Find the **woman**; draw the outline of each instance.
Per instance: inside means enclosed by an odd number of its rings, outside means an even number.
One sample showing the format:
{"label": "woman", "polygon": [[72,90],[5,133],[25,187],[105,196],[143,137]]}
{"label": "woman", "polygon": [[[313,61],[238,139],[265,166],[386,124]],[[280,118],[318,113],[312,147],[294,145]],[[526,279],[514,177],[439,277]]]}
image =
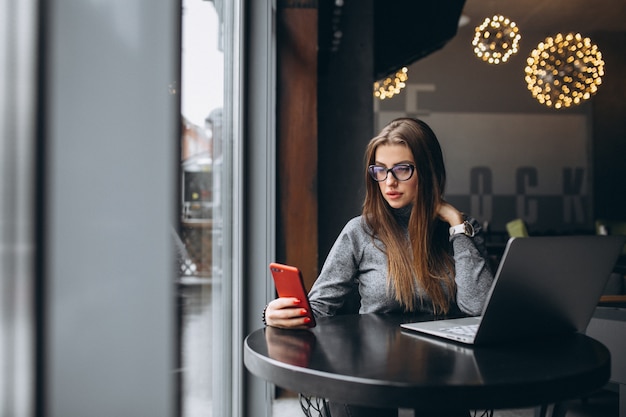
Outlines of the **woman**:
{"label": "woman", "polygon": [[[427,312],[442,315],[462,312],[469,315],[480,314],[493,279],[479,226],[475,219],[465,216],[457,209],[443,199],[446,176],[441,148],[434,133],[426,123],[412,118],[400,118],[391,122],[375,137],[369,143],[366,150],[366,194],[362,215],[349,221],[332,247],[320,274],[309,294],[311,307],[316,317],[331,316],[344,311],[353,295],[357,296],[359,313]],[[268,326],[299,329],[307,324],[302,308],[294,308],[295,298],[278,298],[269,303],[263,318]],[[345,415],[368,415],[367,410],[352,408]],[[337,409],[332,415],[342,415]],[[382,416],[382,410],[376,410],[377,415]]]}

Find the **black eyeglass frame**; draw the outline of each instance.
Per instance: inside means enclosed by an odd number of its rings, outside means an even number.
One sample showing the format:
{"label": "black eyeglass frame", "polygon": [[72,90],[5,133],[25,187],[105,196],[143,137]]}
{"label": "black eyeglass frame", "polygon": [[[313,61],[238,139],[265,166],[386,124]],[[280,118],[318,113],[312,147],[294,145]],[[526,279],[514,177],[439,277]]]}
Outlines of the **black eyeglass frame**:
{"label": "black eyeglass frame", "polygon": [[[378,165],[368,165],[368,171],[372,179],[377,182],[382,182],[387,180],[389,172],[391,172],[394,178],[398,181],[407,181],[411,179],[415,171],[415,165],[403,163],[404,164],[396,164],[390,168],[386,168],[382,166]],[[402,168],[409,168],[410,172],[409,176],[405,179],[399,179],[394,170],[399,167]],[[386,171],[384,179],[378,179],[374,170],[376,168],[380,168]]]}

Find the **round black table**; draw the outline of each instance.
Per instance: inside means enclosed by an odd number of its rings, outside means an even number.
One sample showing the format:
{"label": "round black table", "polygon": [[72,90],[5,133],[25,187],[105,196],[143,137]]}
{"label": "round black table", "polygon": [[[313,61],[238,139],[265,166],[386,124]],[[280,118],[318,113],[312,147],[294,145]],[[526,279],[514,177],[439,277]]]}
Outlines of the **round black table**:
{"label": "round black table", "polygon": [[252,374],[289,390],[342,403],[377,407],[406,408],[428,411],[519,408],[550,404],[584,396],[604,386],[610,378],[610,353],[604,345],[582,334],[575,334],[557,339],[479,347],[472,347],[420,335],[400,329],[400,323],[431,319],[427,316],[366,314],[320,318],[316,328],[309,330],[285,330],[269,327],[252,332],[244,341],[244,364]]}

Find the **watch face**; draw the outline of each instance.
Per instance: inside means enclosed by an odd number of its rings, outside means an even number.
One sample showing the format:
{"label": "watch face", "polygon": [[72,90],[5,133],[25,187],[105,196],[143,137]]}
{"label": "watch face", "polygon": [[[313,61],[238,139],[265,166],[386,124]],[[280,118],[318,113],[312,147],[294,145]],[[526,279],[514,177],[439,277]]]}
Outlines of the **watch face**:
{"label": "watch face", "polygon": [[472,237],[474,236],[475,232],[473,227],[469,222],[465,221],[464,224],[464,232],[467,236]]}

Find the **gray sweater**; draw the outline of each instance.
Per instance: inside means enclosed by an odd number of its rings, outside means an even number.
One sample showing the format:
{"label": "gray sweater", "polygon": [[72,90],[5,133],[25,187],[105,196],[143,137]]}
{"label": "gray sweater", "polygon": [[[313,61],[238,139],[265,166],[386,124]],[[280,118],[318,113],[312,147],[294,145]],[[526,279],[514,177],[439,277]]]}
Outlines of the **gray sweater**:
{"label": "gray sweater", "polygon": [[[366,313],[393,313],[404,311],[400,305],[387,290],[387,256],[378,248],[384,246],[378,239],[375,245],[363,216],[358,216],[348,222],[332,247],[322,269],[309,294],[312,309],[317,317],[336,315],[339,312]],[[455,264],[456,304],[452,306],[450,311],[461,311],[470,315],[479,315],[493,281],[493,276],[488,260],[483,237],[476,219],[468,218],[476,231],[476,235],[472,238],[460,233],[449,238]],[[432,313],[432,302],[421,290],[416,297],[420,311]],[[360,299],[360,306],[345,312],[349,300]]]}

